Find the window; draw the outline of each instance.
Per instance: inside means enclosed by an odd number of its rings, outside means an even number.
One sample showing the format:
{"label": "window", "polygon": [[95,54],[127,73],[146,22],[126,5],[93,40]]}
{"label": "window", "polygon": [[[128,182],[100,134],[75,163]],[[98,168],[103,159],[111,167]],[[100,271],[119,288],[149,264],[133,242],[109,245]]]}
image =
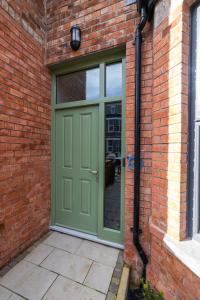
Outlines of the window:
{"label": "window", "polygon": [[[56,80],[57,84],[57,104],[85,100],[98,100],[104,97],[122,97],[122,61],[109,64],[102,64],[103,68],[100,69],[100,65],[94,68],[78,71],[62,75],[57,76]],[[115,115],[118,108],[119,111],[119,106],[112,105],[110,108],[110,113]]]}
{"label": "window", "polygon": [[[121,193],[121,139],[122,131],[121,133],[122,111],[122,107],[121,102],[117,102],[113,103],[106,103],[105,108],[105,179],[104,202],[104,227],[116,230],[120,230],[120,215],[121,209],[120,205]],[[114,111],[116,113],[111,113]]]}
{"label": "window", "polygon": [[119,63],[115,63],[106,65],[106,96],[121,96],[122,94],[122,65],[120,61]]}
{"label": "window", "polygon": [[111,120],[107,120],[107,125],[108,123],[107,127],[108,125],[108,132],[110,132],[110,133],[114,131],[114,121],[112,118]]}
{"label": "window", "polygon": [[76,72],[64,75],[58,76],[57,79],[57,103],[61,103],[82,100],[91,100],[98,99],[100,96],[100,81],[99,68],[92,68],[94,69],[90,69]]}
{"label": "window", "polygon": [[111,105],[111,114],[115,114],[115,105]]}
{"label": "window", "polygon": [[111,133],[113,132],[117,132],[121,131],[121,127],[120,129],[121,123],[121,119],[117,118],[109,118],[106,123],[107,128],[107,132]]}
{"label": "window", "polygon": [[200,234],[200,3],[193,8],[192,13],[192,27],[191,32],[192,36],[191,41],[191,78],[190,117],[190,137],[189,160],[190,164],[189,169],[189,201],[190,205],[188,222],[189,220],[189,230],[190,234],[194,237],[199,238]]}

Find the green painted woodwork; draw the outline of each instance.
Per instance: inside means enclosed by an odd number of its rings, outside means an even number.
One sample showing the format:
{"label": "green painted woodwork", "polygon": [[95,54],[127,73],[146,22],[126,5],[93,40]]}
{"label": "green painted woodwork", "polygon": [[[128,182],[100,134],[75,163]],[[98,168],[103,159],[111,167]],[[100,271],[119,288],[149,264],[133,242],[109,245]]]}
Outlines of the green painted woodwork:
{"label": "green painted woodwork", "polygon": [[77,108],[57,111],[55,121],[56,162],[56,209],[55,224],[64,226],[93,234],[97,234],[97,212],[98,190],[98,176],[93,172],[98,170],[98,145],[99,141],[98,134],[98,125],[99,121],[98,114],[98,106],[93,106],[91,107]]}
{"label": "green painted woodwork", "polygon": [[86,56],[76,57],[66,61],[61,62],[61,63],[50,66],[49,67],[53,74],[55,75],[59,75],[77,71],[79,70],[86,69],[92,67],[98,66],[99,64],[106,63],[111,63],[121,59],[121,58],[125,56],[125,54],[126,50],[125,45],[121,45],[121,47],[114,48],[107,50],[95,53],[90,54]]}
{"label": "green painted woodwork", "polygon": [[[110,102],[122,101],[122,156],[125,157],[125,59],[124,57],[125,53],[123,45],[121,48],[93,55],[68,62],[64,62],[60,65],[52,66],[53,77],[52,90],[52,104],[53,108],[52,117],[52,149],[53,153],[52,158],[52,225],[59,225],[90,233],[95,234],[101,239],[123,244],[124,228],[124,201],[125,179],[125,167],[121,168],[121,227],[119,231],[103,227],[104,197],[104,156],[105,147],[104,124],[104,104]],[[97,100],[88,100],[57,104],[56,101],[56,75],[65,74],[90,67],[94,67],[100,65],[100,98]],[[69,199],[73,198],[73,182],[69,180],[70,178],[60,171],[56,161],[57,157],[61,162],[62,153],[64,146],[68,148],[70,144],[70,131],[69,133],[68,140],[62,141],[62,134],[60,130],[63,124],[63,118],[66,117],[65,122],[70,127],[73,122],[70,118],[72,115],[77,118],[79,114],[79,121],[72,130],[76,131],[82,121],[85,129],[75,135],[76,140],[79,136],[79,142],[74,142],[79,148],[72,146],[73,150],[63,156],[63,163],[65,161],[66,166],[70,164],[71,160],[73,161],[73,155],[79,153],[79,162],[83,162],[84,176],[82,177],[83,173],[78,174],[78,167],[75,167],[72,178],[77,182],[82,180],[80,185],[76,187],[76,193],[83,197],[78,199],[75,205],[75,210],[71,209],[73,203]],[[122,97],[105,97],[105,64],[114,62],[122,60],[123,76],[123,93]],[[93,131],[96,130],[96,142],[97,150],[90,160],[86,152],[87,147],[93,140]],[[93,190],[95,194],[91,213],[93,214],[89,222],[84,220],[89,219],[89,202],[83,200],[89,198],[90,192],[88,181],[90,181]],[[91,135],[87,136],[86,131],[90,126],[90,121],[87,115],[90,112],[95,115],[96,121]],[[99,171],[97,182],[94,174],[85,171],[91,162],[95,165],[95,160]],[[70,198],[64,201],[57,199],[58,194],[61,199],[64,193]],[[84,140],[83,135],[87,143],[82,146],[84,153],[80,153],[80,144]],[[76,216],[81,213],[81,220]],[[86,116],[80,121],[80,116]],[[93,218],[95,214],[95,212],[97,217]],[[67,131],[71,130],[68,127]]]}

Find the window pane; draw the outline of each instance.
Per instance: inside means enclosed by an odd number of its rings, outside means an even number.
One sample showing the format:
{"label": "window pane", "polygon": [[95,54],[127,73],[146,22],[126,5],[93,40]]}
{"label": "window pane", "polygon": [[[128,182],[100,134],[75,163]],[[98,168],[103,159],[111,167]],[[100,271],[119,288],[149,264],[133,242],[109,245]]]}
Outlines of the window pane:
{"label": "window pane", "polygon": [[57,103],[61,103],[73,101],[84,100],[91,100],[99,98],[99,68],[93,68],[95,69],[85,70],[69,74],[63,75],[57,77]]}
{"label": "window pane", "polygon": [[106,96],[121,96],[122,94],[122,64],[120,61],[119,63],[115,63],[107,65],[106,68]]}
{"label": "window pane", "polygon": [[105,105],[105,180],[104,203],[104,227],[117,230],[120,230],[120,220],[121,180],[121,105],[120,101],[115,103],[110,103]]}

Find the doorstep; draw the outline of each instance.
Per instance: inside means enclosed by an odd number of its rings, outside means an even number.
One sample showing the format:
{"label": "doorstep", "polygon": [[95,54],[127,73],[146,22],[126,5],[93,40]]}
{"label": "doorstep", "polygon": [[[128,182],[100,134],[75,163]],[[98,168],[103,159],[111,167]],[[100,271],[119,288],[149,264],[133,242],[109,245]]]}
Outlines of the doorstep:
{"label": "doorstep", "polygon": [[119,282],[123,265],[122,254],[120,250],[79,238],[56,232],[52,232],[38,242],[21,256],[18,260],[11,264],[13,267],[4,274],[0,277],[0,300],[18,300],[22,299],[35,300],[45,299],[46,300],[75,300],[95,300],[116,299]]}

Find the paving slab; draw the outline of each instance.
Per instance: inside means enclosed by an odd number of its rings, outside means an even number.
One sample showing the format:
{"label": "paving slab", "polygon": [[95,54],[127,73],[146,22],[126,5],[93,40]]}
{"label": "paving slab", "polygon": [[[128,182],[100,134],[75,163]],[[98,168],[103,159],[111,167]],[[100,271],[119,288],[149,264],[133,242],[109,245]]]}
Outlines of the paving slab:
{"label": "paving slab", "polygon": [[25,299],[13,293],[7,289],[1,286],[0,287],[0,300],[21,300]]}
{"label": "paving slab", "polygon": [[79,255],[88,258],[95,261],[112,267],[115,267],[117,260],[119,252],[119,250],[107,246],[84,240],[86,241],[83,241],[79,248],[75,253]]}
{"label": "paving slab", "polygon": [[82,242],[82,239],[70,236],[71,235],[68,235],[56,232],[53,232],[47,239],[43,241],[43,245],[44,244],[57,248],[73,253],[77,250]]}
{"label": "paving slab", "polygon": [[84,282],[85,285],[91,288],[106,294],[108,291],[113,272],[113,268],[109,266],[105,266],[105,265],[94,262],[91,267],[89,272]]}
{"label": "paving slab", "polygon": [[79,284],[69,279],[59,276],[49,290],[43,299],[46,300],[105,300],[105,295],[98,292],[89,288]]}
{"label": "paving slab", "polygon": [[[113,269],[118,270],[118,265],[117,260],[119,251],[116,249],[78,238],[55,232],[46,238],[41,240],[34,245],[28,250],[13,261],[5,271],[1,273],[0,280],[0,300],[66,300],[105,300],[108,295],[113,291],[111,277],[112,279]],[[117,282],[120,279],[116,278]]]}
{"label": "paving slab", "polygon": [[1,286],[0,287],[0,300],[8,300],[8,299],[12,294],[12,292]]}
{"label": "paving slab", "polygon": [[52,284],[55,279],[56,279],[57,275],[45,269],[39,267],[29,262],[21,261],[12,269],[0,280],[0,284],[18,294],[30,300],[41,300],[44,295]]}
{"label": "paving slab", "polygon": [[40,244],[35,248],[24,258],[25,260],[35,264],[37,265],[41,264],[41,263],[55,248],[52,247],[44,244]]}
{"label": "paving slab", "polygon": [[92,261],[86,258],[75,255],[59,249],[55,249],[42,263],[41,266],[49,270],[53,271],[66,277],[81,283],[83,283],[84,280],[92,263]]}

